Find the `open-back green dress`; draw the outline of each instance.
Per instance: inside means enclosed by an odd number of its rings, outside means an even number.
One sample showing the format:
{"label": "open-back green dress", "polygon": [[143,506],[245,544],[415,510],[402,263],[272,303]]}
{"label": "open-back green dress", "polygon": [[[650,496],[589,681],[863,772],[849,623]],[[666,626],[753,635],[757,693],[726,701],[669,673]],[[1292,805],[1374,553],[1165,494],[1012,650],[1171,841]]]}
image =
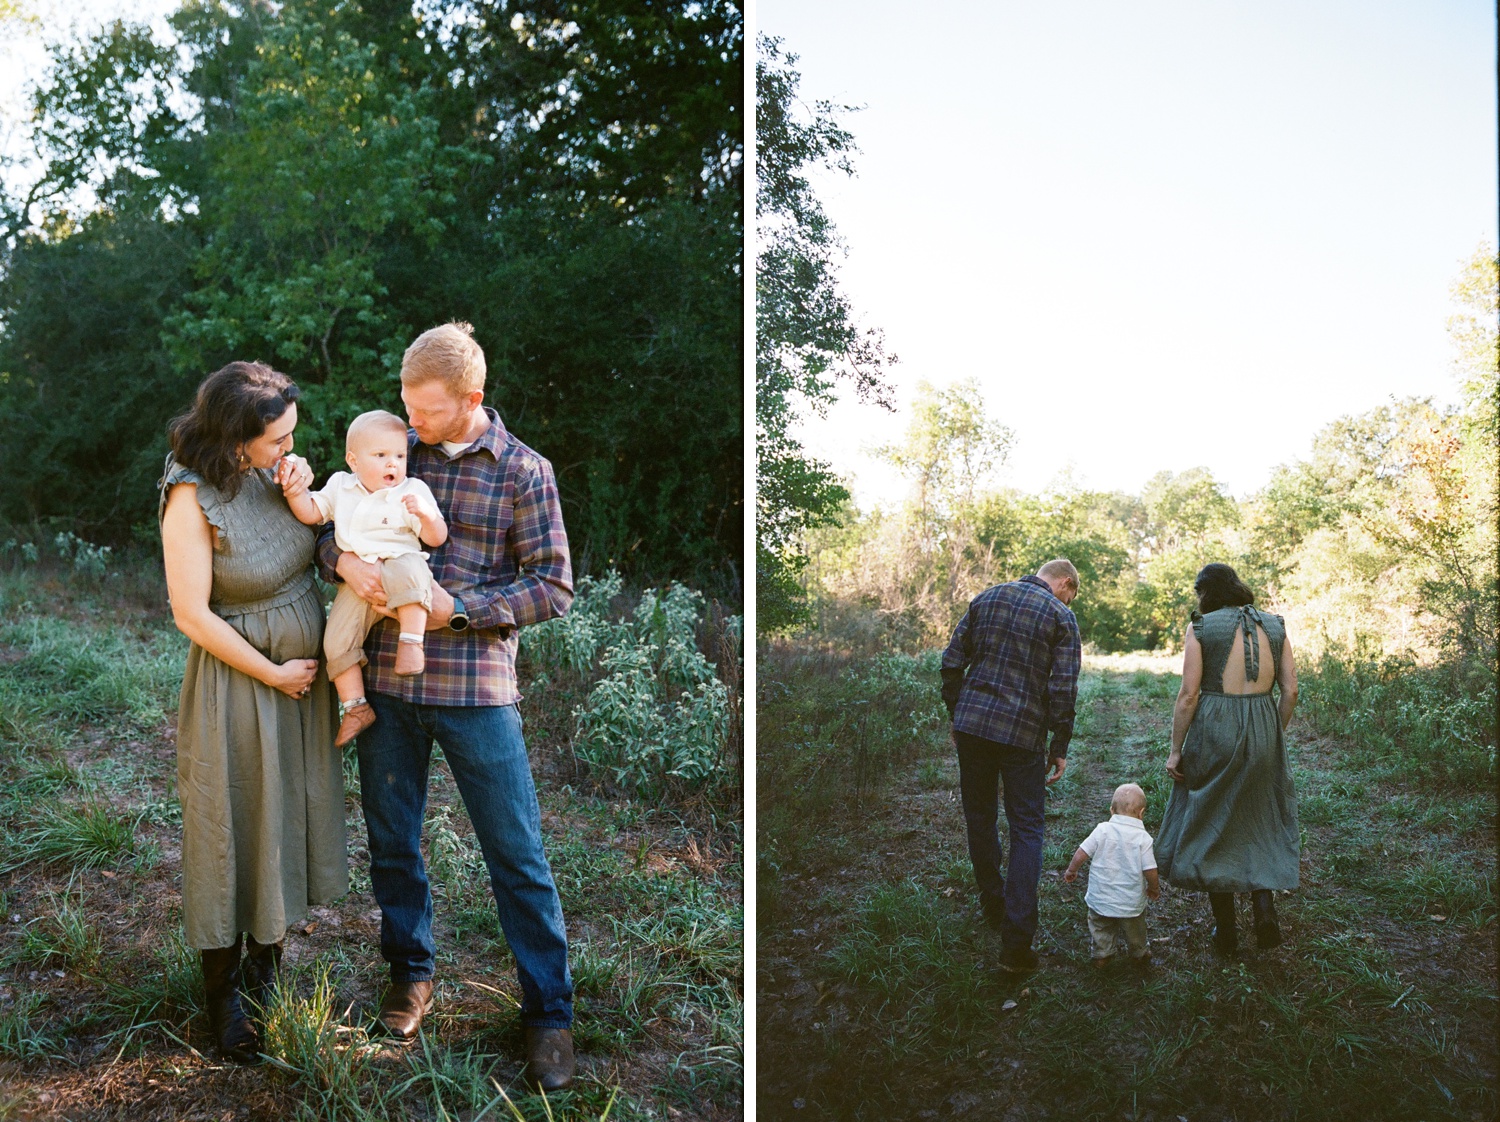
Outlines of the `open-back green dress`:
{"label": "open-back green dress", "polygon": [[1223,674],[1238,630],[1242,629],[1246,682],[1256,682],[1260,672],[1257,627],[1267,635],[1278,680],[1286,630],[1281,618],[1249,606],[1222,608],[1201,616],[1194,612],[1192,627],[1204,654],[1200,702],[1183,744],[1181,766],[1186,781],[1175,783],[1154,847],[1162,877],[1178,888],[1225,893],[1291,889],[1299,886],[1299,834],[1296,796],[1287,761],[1281,724],[1272,692],[1232,695],[1223,693]]}
{"label": "open-back green dress", "polygon": [[[330,684],[321,668],[306,698],[295,699],[235,669],[193,643],[188,652],[178,714],[178,792],[183,817],[182,874],[185,936],[192,949],[227,948],[245,931],[262,943],[279,942],[290,925],[306,917],[309,904],[327,902],[347,891],[342,756],[333,746],[337,709]],[[209,608],[272,662],[320,657],[325,614],[312,575],[315,532],[295,519],[269,473],[250,469],[233,499],[226,498],[198,474],[168,459],[161,487],[161,511],[172,484],[194,483],[199,504],[217,533]]]}

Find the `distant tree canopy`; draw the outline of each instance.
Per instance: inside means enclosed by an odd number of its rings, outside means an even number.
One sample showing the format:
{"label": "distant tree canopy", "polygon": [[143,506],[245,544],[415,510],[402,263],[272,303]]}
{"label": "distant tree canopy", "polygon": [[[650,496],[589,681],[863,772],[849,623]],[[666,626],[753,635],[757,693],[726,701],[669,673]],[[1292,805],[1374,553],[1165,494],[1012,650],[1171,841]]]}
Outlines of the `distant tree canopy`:
{"label": "distant tree canopy", "polygon": [[885,452],[912,480],[911,499],[898,511],[861,514],[844,505],[834,523],[807,532],[809,563],[804,577],[828,639],[839,625],[867,640],[871,615],[882,621],[883,641],[910,647],[943,642],[971,597],[990,584],[1019,577],[1053,556],[1068,556],[1080,569],[1082,592],[1073,605],[1085,640],[1109,652],[1180,644],[1193,599],[1193,576],[1208,561],[1230,562],[1265,603],[1286,614],[1297,647],[1379,657],[1415,654],[1461,669],[1494,668],[1499,591],[1495,566],[1500,351],[1496,342],[1496,256],[1486,245],[1467,263],[1453,292],[1461,310],[1450,321],[1463,404],[1446,410],[1423,398],[1406,399],[1333,421],[1316,434],[1307,458],[1277,468],[1261,491],[1236,501],[1205,467],[1156,475],[1135,495],[1060,486],[1038,495],[977,486],[985,467],[1003,457],[1008,433],[986,415],[977,385],[961,382],[942,390],[921,386],[906,440]]}
{"label": "distant tree canopy", "polygon": [[152,517],[167,419],[184,409],[203,375],[236,357],[269,361],[296,379],[306,395],[297,440],[321,475],[340,464],[346,423],[365,408],[398,408],[400,352],[419,331],[452,318],[472,321],[489,360],[488,398],[516,434],[554,462],[579,567],[618,567],[643,580],[671,575],[734,588],[742,549],[742,15],[728,0],[526,0],[411,3],[395,0],[186,0],[170,20],[176,41],[163,43],[145,27],[119,22],[60,52],[35,98],[38,175],[25,197],[4,198],[0,221],[0,403],[7,417],[0,518],[66,518],[97,538],[119,537]]}

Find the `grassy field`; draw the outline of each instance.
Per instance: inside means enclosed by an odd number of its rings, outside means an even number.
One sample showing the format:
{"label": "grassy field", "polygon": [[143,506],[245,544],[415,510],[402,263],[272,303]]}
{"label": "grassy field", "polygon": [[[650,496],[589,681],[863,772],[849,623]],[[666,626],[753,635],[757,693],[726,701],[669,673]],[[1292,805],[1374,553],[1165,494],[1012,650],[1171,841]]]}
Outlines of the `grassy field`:
{"label": "grassy field", "polygon": [[[1049,791],[1036,972],[1018,978],[998,971],[999,941],[979,918],[958,798],[957,768],[937,690],[936,656],[851,660],[784,647],[761,654],[757,728],[759,781],[758,1102],[763,1119],[1126,1119],[1135,1122],[1489,1121],[1497,1112],[1495,837],[1493,774],[1460,782],[1294,721],[1289,740],[1303,832],[1301,889],[1277,895],[1285,943],[1272,951],[1255,951],[1242,915],[1240,956],[1226,962],[1212,955],[1207,897],[1167,887],[1147,913],[1154,963],[1147,977],[1090,965],[1082,881],[1066,886],[1059,875],[1079,842],[1107,815],[1112,787],[1132,779],[1148,790],[1147,828],[1156,833],[1170,787],[1163,771],[1177,661],[1143,655],[1087,658],[1067,775]],[[1331,683],[1308,676],[1303,693],[1329,710]]]}
{"label": "grassy field", "polygon": [[739,1116],[742,1099],[742,846],[737,773],[705,796],[676,789],[651,799],[633,798],[590,773],[573,752],[574,714],[598,668],[541,675],[523,665],[524,710],[549,854],[569,923],[581,1073],[575,1089],[545,1102],[519,1085],[521,1042],[513,961],[499,931],[482,861],[446,763],[434,769],[426,836],[439,958],[438,1009],[422,1041],[404,1050],[368,1032],[384,979],[353,756],[345,766],[352,891],[287,935],[285,960],[292,981],[269,1016],[270,1063],[249,1070],[215,1062],[209,1049],[195,955],[182,945],[173,714],[186,644],[166,616],[164,590],[150,555],[126,565],[92,553],[70,562],[47,548],[0,556],[0,1119],[508,1119],[727,1119]]}

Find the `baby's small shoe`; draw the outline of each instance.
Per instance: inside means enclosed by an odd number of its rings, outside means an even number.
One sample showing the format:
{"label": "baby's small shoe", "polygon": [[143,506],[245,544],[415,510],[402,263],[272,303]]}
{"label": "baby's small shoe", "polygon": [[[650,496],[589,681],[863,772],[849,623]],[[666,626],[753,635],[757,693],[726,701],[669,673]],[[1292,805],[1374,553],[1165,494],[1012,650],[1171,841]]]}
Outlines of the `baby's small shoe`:
{"label": "baby's small shoe", "polygon": [[423,673],[425,666],[425,654],[422,644],[403,640],[398,643],[394,672],[398,676],[413,676]]}
{"label": "baby's small shoe", "polygon": [[364,698],[342,707],[342,720],[334,744],[335,748],[342,748],[356,738],[359,734],[372,725],[376,719],[373,709]]}

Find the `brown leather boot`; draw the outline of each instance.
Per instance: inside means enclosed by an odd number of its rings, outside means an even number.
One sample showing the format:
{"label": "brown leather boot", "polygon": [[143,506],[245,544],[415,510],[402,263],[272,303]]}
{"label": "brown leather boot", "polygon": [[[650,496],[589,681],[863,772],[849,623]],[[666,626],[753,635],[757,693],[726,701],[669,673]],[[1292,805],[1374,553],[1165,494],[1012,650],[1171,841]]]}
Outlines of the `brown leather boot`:
{"label": "brown leather boot", "polygon": [[360,700],[343,708],[343,715],[334,743],[335,748],[342,748],[375,722],[376,717],[372,707],[364,699]]}
{"label": "brown leather boot", "polygon": [[253,1064],[260,1062],[261,1041],[255,1027],[242,1006],[240,994],[240,941],[238,937],[232,947],[200,951],[205,985],[206,1009],[215,1043],[222,1057],[236,1063]]}
{"label": "brown leather boot", "polygon": [[524,1078],[528,1084],[544,1092],[550,1092],[565,1089],[571,1085],[575,1073],[576,1063],[570,1029],[526,1027],[525,1031],[527,1058]]}
{"label": "brown leather boot", "polygon": [[263,1022],[267,1008],[274,996],[274,991],[280,980],[280,966],[283,948],[283,943],[260,944],[251,935],[245,939],[246,951],[244,966],[244,997],[250,1005],[252,1013]]}
{"label": "brown leather boot", "polygon": [[377,1017],[379,1023],[389,1035],[401,1042],[409,1042],[417,1038],[424,1017],[432,1012],[434,1005],[432,980],[422,981],[393,981],[382,1002]]}

